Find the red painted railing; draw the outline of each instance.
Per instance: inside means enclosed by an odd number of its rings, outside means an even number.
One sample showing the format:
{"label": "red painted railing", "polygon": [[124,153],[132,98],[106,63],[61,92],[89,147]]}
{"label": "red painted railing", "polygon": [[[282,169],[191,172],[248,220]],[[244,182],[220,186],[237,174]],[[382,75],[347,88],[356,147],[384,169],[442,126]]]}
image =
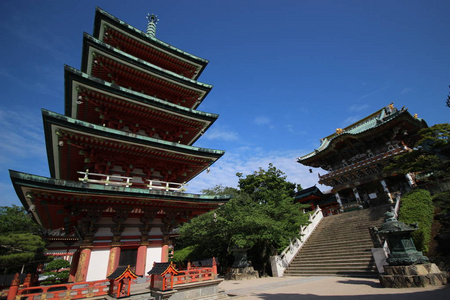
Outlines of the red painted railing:
{"label": "red painted railing", "polygon": [[110,282],[109,280],[99,280],[101,281],[83,282],[76,283],[45,286],[26,287],[28,288],[19,289],[15,299],[25,299],[29,300],[40,299],[79,299],[92,297],[106,295],[108,294]]}
{"label": "red painted railing", "polygon": [[164,291],[175,287],[177,285],[200,282],[203,281],[213,280],[217,278],[217,266],[215,258],[212,258],[212,267],[192,267],[189,262],[186,270],[179,270],[177,274],[168,273],[164,275],[159,275],[153,274],[151,277],[151,289],[155,289]]}
{"label": "red painted railing", "polygon": [[216,273],[214,273],[213,268],[195,268],[197,269],[193,269],[184,271],[180,271],[179,275],[174,276],[174,285],[181,284],[197,282],[202,281],[215,279],[216,277]]}

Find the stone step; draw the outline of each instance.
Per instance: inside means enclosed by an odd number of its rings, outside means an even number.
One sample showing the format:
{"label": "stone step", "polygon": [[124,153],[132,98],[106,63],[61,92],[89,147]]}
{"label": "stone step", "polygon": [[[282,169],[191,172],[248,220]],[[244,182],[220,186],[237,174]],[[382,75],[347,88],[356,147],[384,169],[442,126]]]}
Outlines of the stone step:
{"label": "stone step", "polygon": [[378,276],[377,272],[372,271],[364,272],[365,271],[359,272],[360,271],[348,272],[322,272],[319,271],[315,272],[297,272],[289,274],[286,271],[284,277],[302,277],[323,276],[332,276],[353,277],[360,277],[373,278]]}
{"label": "stone step", "polygon": [[369,260],[373,257],[372,256],[371,254],[368,254],[364,255],[357,255],[349,257],[337,256],[327,255],[329,256],[320,257],[316,256],[316,257],[313,256],[299,257],[293,260],[292,260],[291,264],[297,264],[303,262],[318,262],[325,261],[323,262],[338,261],[358,261]]}
{"label": "stone step", "polygon": [[376,268],[373,262],[371,251],[373,247],[368,227],[381,226],[383,220],[382,215],[388,210],[384,207],[364,210],[350,212],[324,218],[308,240],[293,260],[285,272],[285,276],[345,276],[372,277],[377,275]]}
{"label": "stone step", "polygon": [[371,253],[371,248],[373,248],[373,246],[364,245],[362,246],[357,246],[359,247],[354,246],[350,248],[340,247],[342,248],[331,247],[327,247],[319,248],[319,252],[315,247],[305,248],[305,247],[301,249],[302,253],[300,256],[308,255],[319,256],[323,255],[327,255],[331,253],[338,253],[342,255],[342,256],[346,256],[351,254],[353,255],[356,253],[367,253],[365,252]]}
{"label": "stone step", "polygon": [[372,265],[373,265],[371,261],[367,261],[363,262],[364,261],[354,262],[344,262],[340,261],[338,262],[326,262],[318,263],[314,262],[308,263],[305,262],[297,264],[293,264],[293,267],[297,267],[298,269],[319,268],[323,270],[330,269],[337,269],[335,268],[344,269],[355,269],[372,267]]}
{"label": "stone step", "polygon": [[314,249],[332,248],[339,249],[345,247],[353,246],[357,246],[359,248],[365,247],[364,248],[370,247],[369,248],[373,247],[373,245],[371,241],[366,239],[359,239],[357,240],[335,241],[322,242],[318,242],[314,243],[315,242],[308,243],[308,242],[301,248],[305,250]]}

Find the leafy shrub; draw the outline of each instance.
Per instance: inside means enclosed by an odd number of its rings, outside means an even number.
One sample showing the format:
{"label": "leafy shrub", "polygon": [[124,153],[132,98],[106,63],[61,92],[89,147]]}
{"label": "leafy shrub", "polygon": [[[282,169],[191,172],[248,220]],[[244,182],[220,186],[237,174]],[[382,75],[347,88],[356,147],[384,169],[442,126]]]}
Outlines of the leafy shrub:
{"label": "leafy shrub", "polygon": [[174,255],[173,256],[172,261],[178,265],[182,265],[184,263],[189,259],[191,255],[195,250],[196,246],[189,246],[182,249],[174,251]]}
{"label": "leafy shrub", "polygon": [[428,250],[428,245],[431,239],[431,227],[433,220],[433,216],[434,208],[431,195],[429,191],[421,189],[415,189],[401,198],[401,205],[399,213],[399,221],[403,222],[407,224],[418,223],[419,229],[413,232],[412,235],[413,240],[417,249],[426,253]]}
{"label": "leafy shrub", "polygon": [[50,271],[51,270],[59,270],[63,268],[66,268],[70,267],[70,263],[67,261],[63,259],[56,259],[46,265],[45,268],[45,269]]}
{"label": "leafy shrub", "polygon": [[42,274],[46,277],[44,281],[41,282],[42,285],[49,285],[67,283],[68,281],[69,275],[69,271],[63,271],[59,272],[45,272]]}

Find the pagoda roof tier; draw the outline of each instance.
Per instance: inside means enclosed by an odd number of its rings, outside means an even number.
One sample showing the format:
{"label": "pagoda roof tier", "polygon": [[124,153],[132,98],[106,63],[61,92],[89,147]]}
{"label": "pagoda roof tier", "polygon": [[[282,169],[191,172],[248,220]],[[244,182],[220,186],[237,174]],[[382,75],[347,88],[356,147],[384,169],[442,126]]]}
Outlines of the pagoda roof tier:
{"label": "pagoda roof tier", "polygon": [[230,199],[230,195],[204,195],[151,190],[145,190],[137,188],[112,186],[87,183],[77,181],[61,180],[10,170],[10,176],[16,192],[25,209],[31,213],[38,223],[49,229],[66,228],[71,224],[76,224],[82,216],[82,212],[90,209],[95,210],[100,210],[103,216],[112,216],[118,210],[130,210],[130,217],[140,217],[147,211],[155,212],[157,217],[163,217],[167,214],[175,214],[184,222],[194,216],[213,210]]}
{"label": "pagoda roof tier", "polygon": [[224,154],[224,151],[196,147],[170,142],[96,125],[62,115],[46,110],[42,110],[48,157],[51,177],[59,179],[77,180],[79,172],[88,169],[92,172],[108,175],[115,175],[136,177],[137,182],[132,184],[145,186],[146,180],[158,180],[179,183],[187,182],[206,169]]}
{"label": "pagoda roof tier", "polygon": [[117,49],[85,33],[84,36],[82,60],[82,71],[101,79],[126,88],[165,100],[169,102],[189,108],[196,109],[212,88],[212,85],[207,84],[187,78],[137,58],[127,53]]}
{"label": "pagoda roof tier", "polygon": [[304,165],[314,167],[320,167],[328,170],[327,166],[330,161],[336,160],[343,148],[353,147],[351,142],[356,140],[361,141],[372,140],[376,138],[385,136],[387,130],[391,130],[395,136],[389,136],[388,139],[401,141],[408,146],[412,146],[415,142],[417,138],[417,132],[421,129],[427,127],[426,122],[422,119],[412,115],[405,109],[398,110],[391,105],[383,108],[363,119],[343,129],[337,129],[335,133],[321,139],[321,145],[312,152],[297,159],[298,162]]}
{"label": "pagoda roof tier", "polygon": [[122,21],[97,7],[96,11],[94,27],[94,36],[98,39],[116,48],[118,48],[138,58],[156,65],[162,68],[192,79],[197,79],[208,63],[208,60],[196,56],[188,53],[158,39]]}
{"label": "pagoda roof tier", "polygon": [[127,128],[131,132],[170,141],[191,145],[211,126],[219,115],[199,111],[180,106],[115,85],[84,73],[69,66],[65,66],[65,114],[73,118],[99,125],[104,125],[110,128],[122,129]]}

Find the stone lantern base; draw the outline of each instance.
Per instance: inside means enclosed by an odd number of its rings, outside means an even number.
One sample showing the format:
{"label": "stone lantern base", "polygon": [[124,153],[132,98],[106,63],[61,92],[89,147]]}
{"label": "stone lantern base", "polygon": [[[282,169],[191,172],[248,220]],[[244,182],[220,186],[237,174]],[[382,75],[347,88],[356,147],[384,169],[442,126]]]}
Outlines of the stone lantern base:
{"label": "stone lantern base", "polygon": [[225,275],[225,279],[228,280],[244,280],[255,279],[259,278],[259,273],[252,267],[247,267],[243,268],[231,268]]}
{"label": "stone lantern base", "polygon": [[386,274],[378,276],[382,287],[397,288],[422,287],[430,285],[447,285],[447,272],[441,272],[437,266],[433,263],[428,263],[426,264],[422,264],[403,266],[383,266]]}

